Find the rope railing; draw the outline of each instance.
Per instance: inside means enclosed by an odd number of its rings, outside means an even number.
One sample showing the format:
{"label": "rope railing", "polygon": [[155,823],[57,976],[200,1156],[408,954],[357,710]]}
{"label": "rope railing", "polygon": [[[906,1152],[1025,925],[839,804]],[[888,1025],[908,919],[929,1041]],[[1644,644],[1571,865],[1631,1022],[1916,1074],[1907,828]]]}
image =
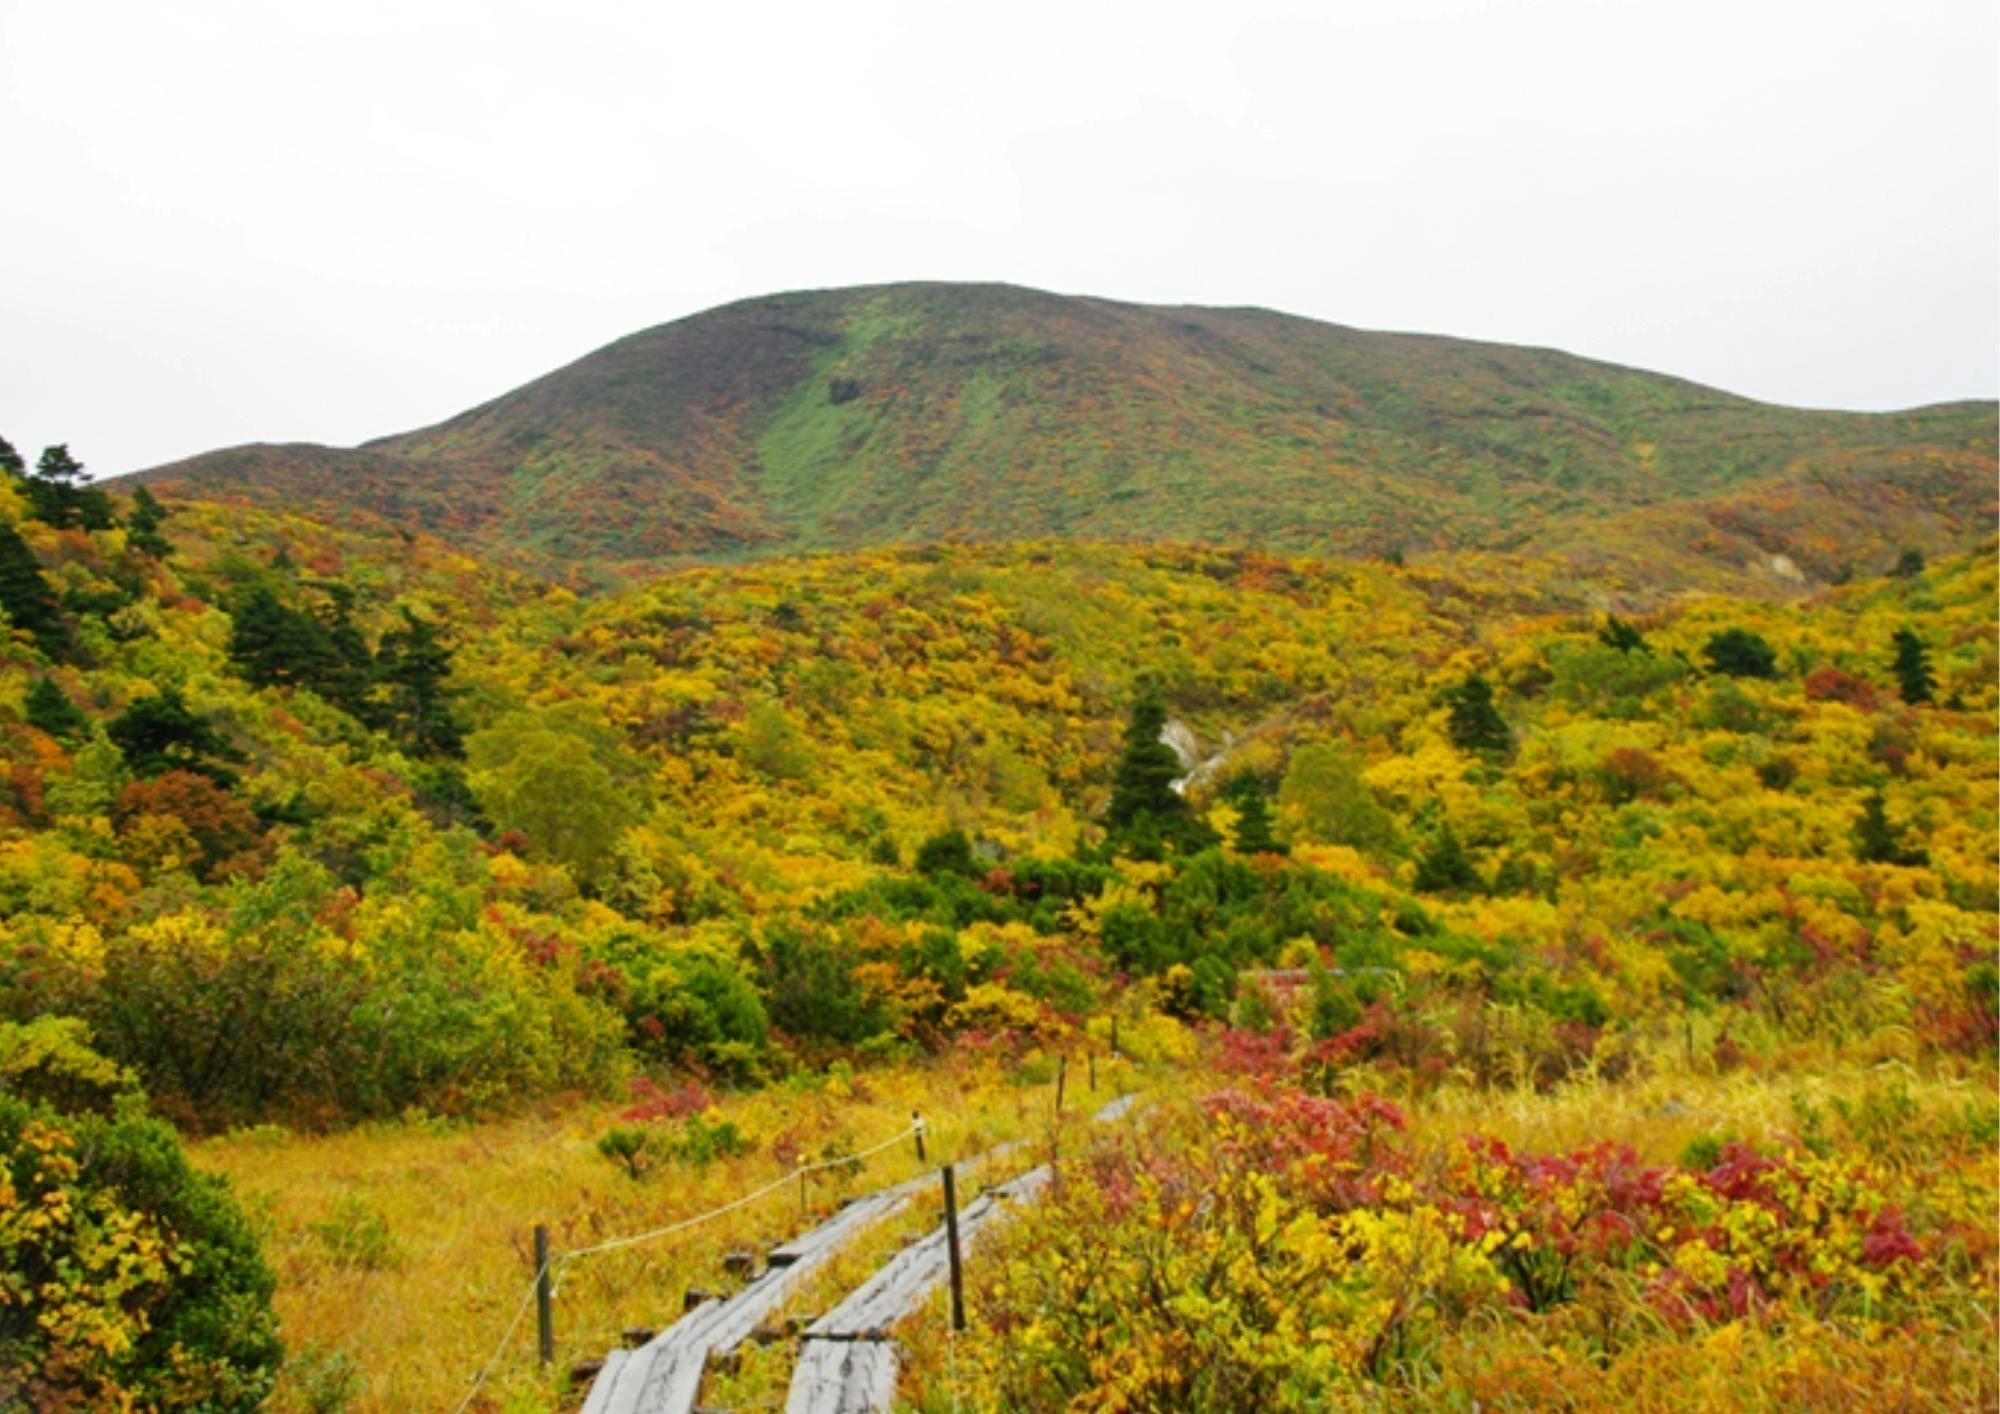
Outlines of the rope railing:
{"label": "rope railing", "polygon": [[815,1172],[850,1166],[924,1132],[922,1121],[918,1120],[897,1134],[868,1149],[851,1155],[800,1165],[784,1176],[763,1187],[718,1208],[659,1228],[563,1253],[556,1265],[557,1269],[577,1259],[641,1244],[691,1228],[749,1205]]}
{"label": "rope railing", "polygon": [[910,1139],[921,1139],[927,1131],[922,1117],[917,1115],[909,1126],[872,1147],[853,1154],[801,1164],[773,1182],[721,1206],[657,1228],[561,1253],[539,1264],[501,1338],[467,1393],[456,1407],[454,1414],[464,1414],[495,1370],[545,1279],[559,1288],[560,1275],[568,1265],[583,1258],[640,1245],[682,1232],[735,1212],[817,1172],[859,1165],[862,1161]]}
{"label": "rope railing", "polygon": [[[583,1258],[637,1246],[683,1232],[749,1206],[796,1182],[801,1183],[813,1173],[859,1165],[862,1161],[914,1137],[919,1161],[925,1161],[924,1140],[927,1130],[922,1115],[914,1115],[911,1124],[877,1144],[859,1152],[798,1165],[777,1180],[721,1206],[653,1229],[542,1258],[504,1333],[469,1390],[456,1407],[454,1414],[464,1414],[497,1368],[538,1291],[548,1282],[548,1296],[553,1297],[561,1273],[571,1264]],[[1065,1054],[1056,1082],[1056,1110],[1061,1113],[1063,1084],[1068,1058]],[[973,1163],[989,1160],[1018,1146],[1012,1143],[973,1158]],[[1117,1042],[1117,1015],[1112,1014],[1112,1054],[1120,1054]],[[548,1324],[543,1320],[544,1360],[548,1359]],[[1091,1053],[1090,1085],[1096,1090],[1095,1056]]]}

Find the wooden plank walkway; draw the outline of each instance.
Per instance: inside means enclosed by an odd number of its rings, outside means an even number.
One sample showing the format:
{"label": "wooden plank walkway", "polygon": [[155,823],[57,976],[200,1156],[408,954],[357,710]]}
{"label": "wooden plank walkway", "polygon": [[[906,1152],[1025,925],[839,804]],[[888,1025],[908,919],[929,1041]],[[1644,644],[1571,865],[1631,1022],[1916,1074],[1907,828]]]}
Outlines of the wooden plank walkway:
{"label": "wooden plank walkway", "polygon": [[731,1298],[705,1300],[655,1338],[637,1349],[612,1351],[594,1381],[583,1414],[685,1414],[694,1407],[709,1355],[739,1346],[809,1276],[868,1226],[906,1205],[930,1180],[928,1173],[921,1178],[854,1200],[824,1223],[772,1252],[768,1268]]}
{"label": "wooden plank walkway", "polygon": [[[784,1414],[888,1414],[893,1402],[899,1361],[888,1333],[893,1326],[915,1312],[950,1272],[946,1230],[941,1226],[897,1255],[805,1332]],[[1011,1203],[1034,1201],[1049,1187],[1054,1173],[1045,1164],[979,1196],[960,1211],[958,1224],[962,1256],[980,1232]],[[1096,1123],[1108,1123],[1128,1115],[1139,1097],[1127,1094],[1111,1102],[1092,1116]]]}
{"label": "wooden plank walkway", "polygon": [[[946,1232],[942,1225],[903,1250],[804,1333],[808,1343],[818,1339],[854,1341],[882,1339],[893,1325],[909,1316],[948,1275],[949,1265]],[[958,1224],[962,1255],[970,1250],[981,1230],[999,1213],[1005,1202],[1034,1199],[1048,1186],[1053,1171],[1045,1164],[977,1197],[959,1211]]]}
{"label": "wooden plank walkway", "polygon": [[[695,1406],[710,1357],[740,1346],[807,1278],[868,1227],[900,1210],[937,1178],[934,1169],[901,1184],[853,1200],[821,1225],[770,1252],[766,1270],[731,1297],[706,1299],[642,1347],[610,1351],[592,1384],[581,1414],[688,1414]],[[948,1261],[941,1227],[905,1249],[806,1333],[787,1409],[797,1404],[801,1388],[824,1389],[834,1402],[802,1406],[815,1410],[888,1410],[898,1368],[893,1346],[878,1336],[915,1309],[946,1274]],[[959,1213],[962,1247],[1009,1201],[1033,1199],[1050,1180],[1046,1165],[977,1197]],[[989,1164],[1024,1147],[1025,1141],[1011,1141],[958,1164],[961,1171]],[[1100,1124],[1122,1117],[1138,1098],[1129,1094],[1111,1102],[1093,1117]]]}
{"label": "wooden plank walkway", "polygon": [[[810,1275],[867,1227],[899,1210],[936,1179],[933,1170],[900,1184],[854,1200],[823,1224],[769,1252],[767,1270],[731,1298],[704,1301],[642,1347],[610,1351],[594,1379],[581,1414],[687,1414],[695,1406],[709,1357],[739,1346]],[[986,1151],[959,1166],[968,1169],[993,1162],[1021,1147],[1024,1141],[1012,1141]]]}

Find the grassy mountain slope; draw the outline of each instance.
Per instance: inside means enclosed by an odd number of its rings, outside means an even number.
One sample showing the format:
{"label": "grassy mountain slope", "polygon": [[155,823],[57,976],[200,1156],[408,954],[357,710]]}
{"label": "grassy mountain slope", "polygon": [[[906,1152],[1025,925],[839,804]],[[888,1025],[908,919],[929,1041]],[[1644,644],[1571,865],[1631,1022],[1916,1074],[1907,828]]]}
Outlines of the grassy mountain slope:
{"label": "grassy mountain slope", "polygon": [[1995,459],[1992,405],[1963,403],[1877,416],[1777,409],[1681,381],[1548,351],[1350,329],[1260,310],[1137,306],[994,285],[912,284],[791,294],[741,302],[638,333],[440,425],[346,450],[300,447],[235,448],[148,472],[205,494],[244,493],[364,510],[532,558],[627,563],[951,539],[1095,538],[1225,541],[1287,551],[1375,552],[1453,548],[1562,549],[1590,558],[1628,538],[1661,559],[1660,579],[1681,582],[1787,555],[1811,576],[1882,557],[1903,541],[1935,549],[1966,542],[1992,521]]}

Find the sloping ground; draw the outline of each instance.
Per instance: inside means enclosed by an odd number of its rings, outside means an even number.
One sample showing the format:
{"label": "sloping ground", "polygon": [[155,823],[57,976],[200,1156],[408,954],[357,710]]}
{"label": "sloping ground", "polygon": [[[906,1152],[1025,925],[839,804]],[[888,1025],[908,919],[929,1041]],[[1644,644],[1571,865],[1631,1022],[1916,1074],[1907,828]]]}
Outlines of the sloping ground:
{"label": "sloping ground", "polygon": [[1361,331],[1259,310],[1135,306],[999,286],[915,284],[783,295],[734,304],[636,334],[443,424],[346,451],[298,446],[237,448],[144,473],[200,494],[244,493],[375,512],[498,550],[627,563],[957,538],[1187,539],[1336,552],[1565,545],[1589,556],[1605,522],[1704,564],[1741,568],[1743,546],[1713,532],[1743,494],[1766,497],[1773,526],[1750,537],[1864,559],[1878,547],[1854,544],[1854,521],[1875,524],[1880,506],[1919,494],[1930,518],[1897,525],[1927,549],[1964,542],[1991,521],[1996,456],[1991,404],[1957,404],[1882,416],[1775,409],[1693,384],[1549,351]]}

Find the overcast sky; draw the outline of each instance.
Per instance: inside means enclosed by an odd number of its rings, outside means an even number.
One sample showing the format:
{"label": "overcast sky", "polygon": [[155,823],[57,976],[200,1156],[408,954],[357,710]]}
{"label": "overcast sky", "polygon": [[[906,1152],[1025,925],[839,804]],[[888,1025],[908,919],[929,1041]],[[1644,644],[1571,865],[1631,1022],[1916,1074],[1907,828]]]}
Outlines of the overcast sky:
{"label": "overcast sky", "polygon": [[100,474],[251,440],[355,441],[436,421],[636,329],[739,298],[786,289],[917,278],[997,280],[1140,301],[1261,305],[1349,324],[1551,345],[1793,404],[1877,409],[2000,392],[2000,9],[1991,0],[1475,3],[1464,0],[1161,3],[602,3],[0,0],[0,433],[28,453],[60,440]]}

